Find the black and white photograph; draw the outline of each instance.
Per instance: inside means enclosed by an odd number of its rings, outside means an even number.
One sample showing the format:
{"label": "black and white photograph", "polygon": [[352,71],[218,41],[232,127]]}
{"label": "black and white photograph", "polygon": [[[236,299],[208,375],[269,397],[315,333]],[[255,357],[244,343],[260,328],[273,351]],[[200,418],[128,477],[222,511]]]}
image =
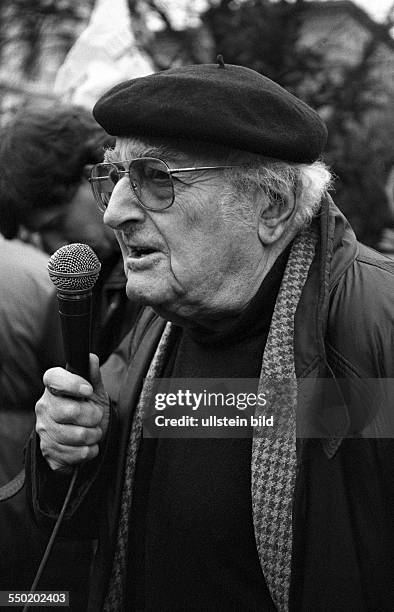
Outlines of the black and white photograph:
{"label": "black and white photograph", "polygon": [[394,612],[394,0],[0,0],[0,611],[66,608],[72,612]]}

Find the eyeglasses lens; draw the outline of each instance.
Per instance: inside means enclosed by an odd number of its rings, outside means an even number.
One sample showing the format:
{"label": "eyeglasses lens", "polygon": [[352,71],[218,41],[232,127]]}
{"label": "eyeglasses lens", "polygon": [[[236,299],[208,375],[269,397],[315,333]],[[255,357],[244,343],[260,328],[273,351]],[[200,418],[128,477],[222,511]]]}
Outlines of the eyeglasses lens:
{"label": "eyeglasses lens", "polygon": [[163,210],[169,207],[173,203],[174,197],[174,192],[172,178],[166,164],[161,160],[154,158],[139,158],[131,161],[129,168],[130,179],[131,185],[136,195],[142,204],[147,208],[153,210]]}
{"label": "eyeglasses lens", "polygon": [[[131,186],[140,203],[146,208],[152,210],[163,210],[171,206],[174,200],[174,191],[172,178],[166,163],[158,159],[146,157],[130,161],[128,172]],[[96,201],[103,212],[107,207],[114,187],[118,180],[126,174],[125,169],[122,165],[117,165],[110,163],[100,163],[93,167],[91,173],[91,185]]]}
{"label": "eyeglasses lens", "polygon": [[108,163],[101,163],[93,166],[91,173],[91,183],[94,196],[99,207],[103,211],[105,211],[108,205],[113,189],[119,178],[118,168],[114,164]]}

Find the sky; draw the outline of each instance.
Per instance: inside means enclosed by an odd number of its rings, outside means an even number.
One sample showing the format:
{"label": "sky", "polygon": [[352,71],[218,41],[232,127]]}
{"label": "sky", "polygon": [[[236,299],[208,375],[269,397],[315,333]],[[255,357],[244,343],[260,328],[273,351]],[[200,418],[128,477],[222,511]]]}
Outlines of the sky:
{"label": "sky", "polygon": [[367,12],[372,17],[377,20],[383,20],[388,11],[394,2],[391,0],[352,0]]}

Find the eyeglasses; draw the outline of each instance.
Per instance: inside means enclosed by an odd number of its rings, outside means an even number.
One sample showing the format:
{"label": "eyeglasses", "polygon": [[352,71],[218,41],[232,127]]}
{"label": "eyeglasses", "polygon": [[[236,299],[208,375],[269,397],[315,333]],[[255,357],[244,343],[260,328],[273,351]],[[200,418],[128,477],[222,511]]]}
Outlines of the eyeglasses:
{"label": "eyeglasses", "polygon": [[92,168],[89,179],[95,199],[100,209],[104,212],[107,207],[115,185],[124,175],[129,175],[130,184],[133,191],[142,207],[148,210],[157,211],[165,210],[173,204],[175,197],[174,184],[172,175],[180,173],[225,169],[241,166],[226,165],[180,168],[170,169],[166,162],[152,157],[144,157],[126,161],[111,163],[107,162],[97,164]]}

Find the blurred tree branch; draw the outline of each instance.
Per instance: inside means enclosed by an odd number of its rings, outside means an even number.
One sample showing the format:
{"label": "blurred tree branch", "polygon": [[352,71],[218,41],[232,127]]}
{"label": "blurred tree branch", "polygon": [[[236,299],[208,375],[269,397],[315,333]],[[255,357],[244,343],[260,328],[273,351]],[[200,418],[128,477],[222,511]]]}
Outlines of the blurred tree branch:
{"label": "blurred tree branch", "polygon": [[[325,3],[310,3],[303,0],[271,2],[267,0],[246,0],[241,3],[223,0],[212,3],[203,18],[213,35],[217,53],[222,53],[226,62],[248,66],[273,79],[303,99],[322,113],[328,125],[329,139],[325,157],[337,176],[335,199],[350,220],[361,240],[376,246],[382,228],[390,222],[390,213],[384,188],[389,173],[394,161],[394,135],[393,106],[390,102],[390,67],[394,62],[394,45],[390,33],[394,18],[394,2],[383,25],[375,23],[357,7],[348,2],[338,2],[338,7],[343,6],[342,27],[335,19],[330,30],[329,21],[325,21],[326,33],[322,27],[313,44],[303,44],[303,37],[306,31],[306,40],[311,33],[307,25],[308,12],[313,5],[315,25],[319,23],[319,10],[325,10]],[[366,34],[365,39],[361,36],[359,48],[350,45],[353,54],[350,62],[346,47],[348,40],[348,19],[353,19]],[[384,62],[387,62],[387,77],[383,77]],[[383,58],[379,51],[384,46],[386,54]]]}
{"label": "blurred tree branch", "polygon": [[[67,21],[77,23],[87,18],[93,8],[95,0],[86,0],[76,3],[71,0],[1,0],[0,13],[0,57],[4,54],[5,48],[9,45],[20,47],[21,68],[26,76],[34,74],[40,58],[42,37],[52,31],[59,35],[57,25],[62,24]],[[65,45],[71,46],[74,38],[64,30],[63,37]]]}
{"label": "blurred tree branch", "polygon": [[196,28],[187,28],[181,29],[174,27],[171,15],[171,10],[165,7],[165,4],[159,0],[128,0],[128,5],[132,19],[139,21],[143,12],[142,8],[147,8],[150,12],[158,17],[164,28],[160,32],[152,33],[148,40],[143,41],[139,41],[144,50],[151,58],[158,70],[166,69],[177,63],[201,63],[201,57],[200,49],[198,47],[201,42],[196,35]]}

